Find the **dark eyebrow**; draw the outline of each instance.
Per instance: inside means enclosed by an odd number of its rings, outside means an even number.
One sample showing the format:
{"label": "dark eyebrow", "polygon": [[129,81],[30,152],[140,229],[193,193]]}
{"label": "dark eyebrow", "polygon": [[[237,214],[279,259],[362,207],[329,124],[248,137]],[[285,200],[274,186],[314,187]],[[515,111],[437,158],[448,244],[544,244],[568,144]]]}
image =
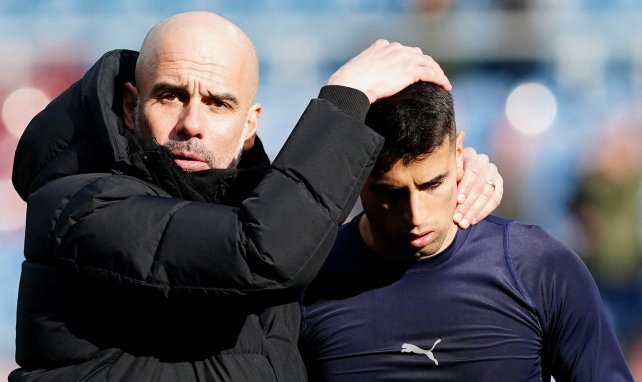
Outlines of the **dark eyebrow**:
{"label": "dark eyebrow", "polygon": [[230,93],[214,94],[208,91],[207,95],[210,100],[222,103],[226,103],[233,104],[234,107],[236,107],[240,104],[238,98],[231,94]]}
{"label": "dark eyebrow", "polygon": [[187,93],[187,89],[185,87],[164,82],[160,82],[153,85],[152,90],[152,95],[157,95],[168,92],[183,95]]}
{"label": "dark eyebrow", "polygon": [[[442,182],[447,177],[448,173],[447,171],[446,173],[440,174],[429,180],[418,185],[419,188],[434,185]],[[371,185],[378,188],[397,189],[401,189],[399,187],[389,184],[379,179]]]}
{"label": "dark eyebrow", "polygon": [[[153,85],[152,90],[152,94],[156,96],[165,93],[174,93],[179,96],[183,97],[187,95],[188,91],[186,87],[165,82],[160,82]],[[229,93],[214,94],[209,91],[207,93],[207,98],[212,101],[220,103],[231,104],[232,108],[236,108],[240,103],[237,97]]]}
{"label": "dark eyebrow", "polygon": [[437,176],[429,180],[428,181],[418,185],[418,188],[429,187],[442,183],[444,179],[447,175],[447,172],[443,174],[437,175]]}
{"label": "dark eyebrow", "polygon": [[405,188],[401,188],[390,185],[383,183],[376,183],[370,186],[373,191],[383,196],[395,198],[401,197],[407,194],[408,190]]}

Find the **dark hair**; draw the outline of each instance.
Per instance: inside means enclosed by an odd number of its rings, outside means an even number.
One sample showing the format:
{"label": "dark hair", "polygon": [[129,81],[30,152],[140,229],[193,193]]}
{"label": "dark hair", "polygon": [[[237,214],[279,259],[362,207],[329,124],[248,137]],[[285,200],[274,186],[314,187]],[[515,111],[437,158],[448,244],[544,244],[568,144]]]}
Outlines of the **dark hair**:
{"label": "dark hair", "polygon": [[441,146],[448,137],[452,145],[455,141],[456,131],[452,93],[432,83],[424,82],[417,82],[407,87],[395,95],[380,100],[372,104],[366,116],[366,124],[385,138],[385,143],[375,165],[374,172],[379,173],[385,172],[395,163],[400,160],[406,165],[426,155],[430,154]]}

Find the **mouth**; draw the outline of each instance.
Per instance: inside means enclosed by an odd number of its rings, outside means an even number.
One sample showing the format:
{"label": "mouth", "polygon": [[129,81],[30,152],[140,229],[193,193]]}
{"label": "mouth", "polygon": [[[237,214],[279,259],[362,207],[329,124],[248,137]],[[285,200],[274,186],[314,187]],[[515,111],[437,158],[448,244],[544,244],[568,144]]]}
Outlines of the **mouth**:
{"label": "mouth", "polygon": [[173,150],[171,153],[175,164],[184,170],[189,171],[197,171],[209,169],[210,167],[206,160],[199,155],[195,153],[190,151],[178,150]]}
{"label": "mouth", "polygon": [[423,248],[430,244],[436,237],[436,232],[428,230],[418,234],[408,234],[409,244],[413,247],[419,249]]}

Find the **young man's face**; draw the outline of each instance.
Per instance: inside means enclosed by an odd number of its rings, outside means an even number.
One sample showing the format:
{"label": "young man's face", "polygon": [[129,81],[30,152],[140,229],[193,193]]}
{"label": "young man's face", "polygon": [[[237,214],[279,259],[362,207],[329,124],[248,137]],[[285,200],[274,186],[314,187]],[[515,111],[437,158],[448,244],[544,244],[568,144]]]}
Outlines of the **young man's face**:
{"label": "young man's face", "polygon": [[453,240],[456,232],[456,226],[452,219],[457,201],[457,166],[462,164],[463,132],[457,135],[454,147],[448,138],[440,147],[431,154],[404,166],[403,161],[398,161],[386,172],[379,175],[370,175],[361,193],[361,199],[365,213],[360,222],[360,233],[367,245],[381,256],[394,259],[425,258],[443,251]]}

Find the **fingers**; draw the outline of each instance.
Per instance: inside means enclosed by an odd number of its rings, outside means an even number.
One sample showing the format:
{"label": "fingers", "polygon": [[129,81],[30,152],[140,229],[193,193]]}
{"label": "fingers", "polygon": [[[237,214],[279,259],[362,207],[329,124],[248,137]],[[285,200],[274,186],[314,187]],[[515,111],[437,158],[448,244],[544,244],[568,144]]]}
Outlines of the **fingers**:
{"label": "fingers", "polygon": [[[493,202],[498,199],[495,193],[497,190],[497,179],[501,179],[497,171],[497,167],[489,161],[488,156],[484,154],[478,154],[472,149],[466,148],[464,151],[464,159],[463,161],[464,173],[457,186],[458,192],[458,203],[453,220],[463,228],[467,228],[471,223],[475,223],[480,220],[497,207]],[[503,182],[501,186],[499,199],[501,200],[501,196],[503,192]],[[484,215],[479,214],[483,211],[489,211]]]}
{"label": "fingers", "polygon": [[463,149],[463,174],[462,178],[458,180],[458,203],[464,203],[474,186],[482,186],[476,182],[481,174],[482,168],[486,168],[489,164],[484,161],[488,161],[488,157],[484,155],[478,155],[473,148],[468,147]]}
{"label": "fingers", "polygon": [[465,215],[465,219],[469,221],[471,224],[475,224],[490,214],[498,205],[495,201],[494,195],[495,197],[496,192],[500,191],[500,196],[503,191],[503,183],[499,186],[502,188],[498,191],[498,182],[496,179],[500,178],[496,167],[492,162],[489,166],[488,177],[483,183],[481,192],[468,211]]}
{"label": "fingers", "polygon": [[[498,172],[496,173],[497,178],[493,182],[495,186],[493,189],[492,194],[489,200],[485,203],[484,203],[479,212],[477,212],[476,217],[471,220],[471,224],[475,224],[483,219],[487,216],[491,214],[499,205],[501,201],[503,195],[504,185],[503,179]],[[496,167],[493,165],[496,171]]]}
{"label": "fingers", "polygon": [[423,54],[421,48],[405,46],[397,42],[390,42],[386,40],[377,40],[370,46],[345,64],[330,77],[327,85],[339,85],[351,87],[361,91],[367,96],[371,103],[375,101],[395,94],[414,82],[420,81],[433,82],[449,90],[453,87],[441,68],[432,57]]}
{"label": "fingers", "polygon": [[[409,70],[413,71],[415,77],[413,82],[421,81],[434,83],[442,87],[447,90],[451,90],[452,86],[449,80],[440,66],[430,55],[423,54],[421,48],[415,47],[411,49],[416,53],[414,56],[410,56],[409,62],[413,65],[409,65]],[[409,48],[397,43],[392,43],[391,45],[395,44],[400,50]]]}
{"label": "fingers", "polygon": [[418,78],[417,81],[431,82],[436,84],[449,91],[452,90],[452,86],[448,78],[445,74],[443,70],[437,62],[430,56],[426,55],[422,55],[423,62],[420,67],[423,71]]}

